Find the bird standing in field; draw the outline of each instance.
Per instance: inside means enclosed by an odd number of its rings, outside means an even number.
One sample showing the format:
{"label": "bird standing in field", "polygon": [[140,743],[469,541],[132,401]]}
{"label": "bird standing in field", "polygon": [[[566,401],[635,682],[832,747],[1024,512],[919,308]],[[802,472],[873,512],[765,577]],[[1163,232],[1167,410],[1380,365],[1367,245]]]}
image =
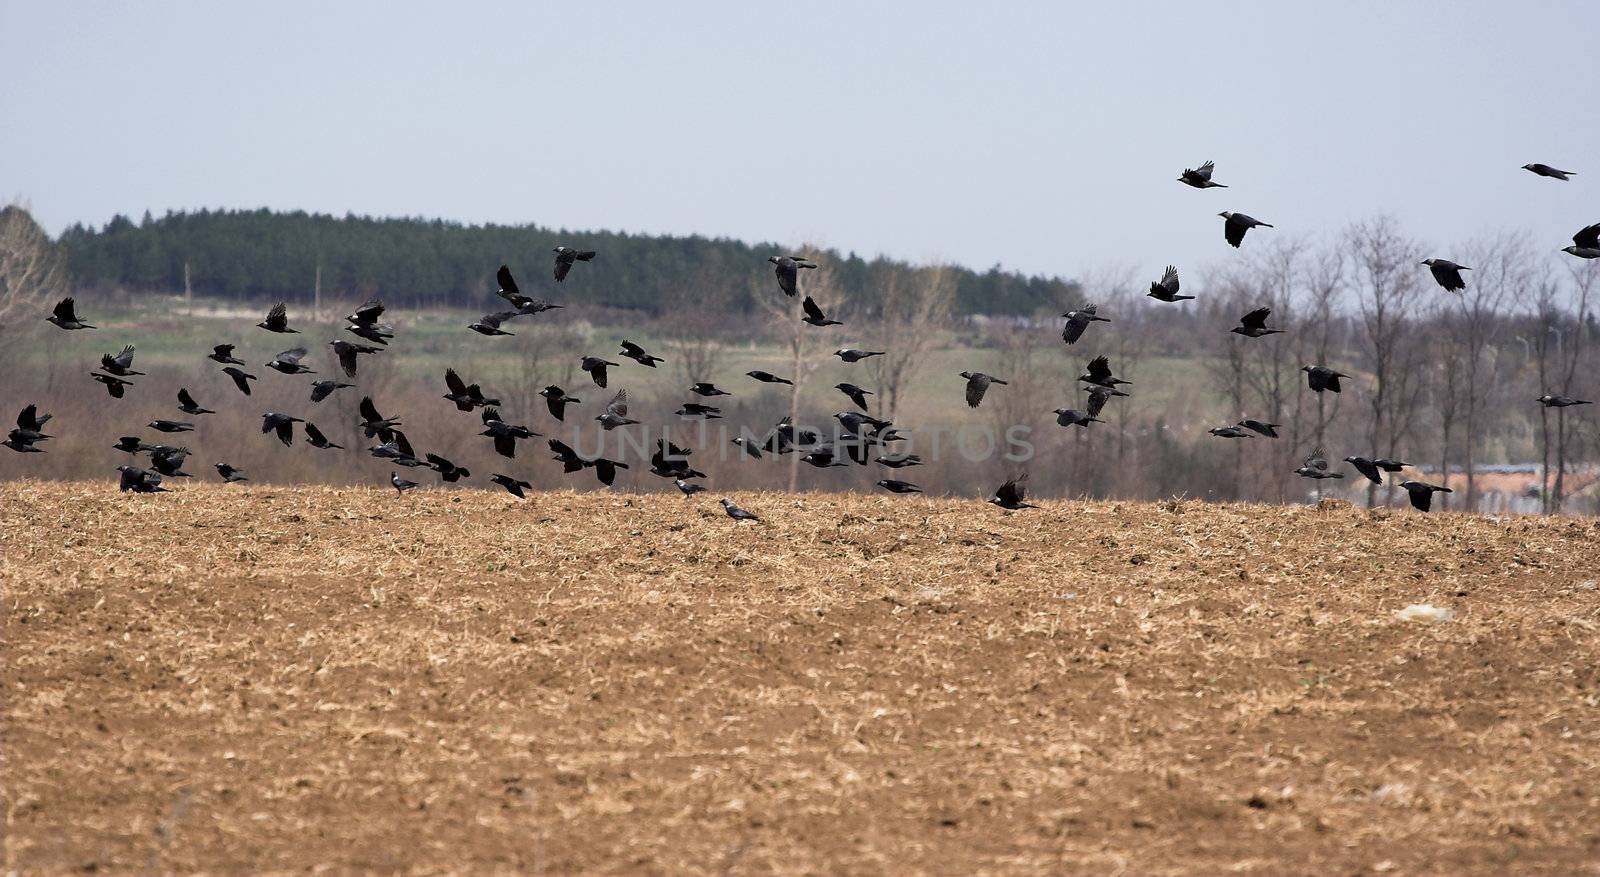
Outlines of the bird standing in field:
{"label": "bird standing in field", "polygon": [[291,447],[293,439],[293,424],[297,422],[303,422],[301,418],[277,412],[268,412],[263,415],[261,433],[275,432],[277,437],[285,447]]}
{"label": "bird standing in field", "polygon": [[332,380],[320,380],[312,382],[310,400],[314,403],[319,403],[339,389],[346,388],[352,388],[356,385]]}
{"label": "bird standing in field", "polygon": [[1398,472],[1409,464],[1404,462],[1385,459],[1373,459],[1360,456],[1349,456],[1343,460],[1355,467],[1359,473],[1374,483],[1382,485],[1383,481],[1382,472]]}
{"label": "bird standing in field", "polygon": [[877,351],[866,351],[848,348],[842,348],[835,351],[834,355],[838,356],[844,363],[855,363],[864,359],[876,356],[882,356],[885,352]]}
{"label": "bird standing in field", "polygon": [[278,353],[273,360],[265,364],[267,367],[286,375],[314,374],[314,371],[302,365],[300,361],[307,353],[307,349],[303,347],[298,347]]}
{"label": "bird standing in field", "polygon": [[204,408],[198,404],[186,388],[181,388],[176,395],[179,403],[178,407],[181,412],[193,416],[215,414],[213,410]]}
{"label": "bird standing in field", "polygon": [[413,489],[420,486],[416,483],[399,476],[392,470],[390,474],[390,483],[397,491],[397,495],[403,496],[406,491]]}
{"label": "bird standing in field", "polygon": [[1546,164],[1540,163],[1523,164],[1522,168],[1540,176],[1552,178],[1560,180],[1567,181],[1571,175],[1575,175],[1575,172],[1559,170]]}
{"label": "bird standing in field", "polygon": [[1152,283],[1147,296],[1168,303],[1194,299],[1194,296],[1178,294],[1180,287],[1179,273],[1175,267],[1169,264],[1160,280]]}
{"label": "bird standing in field", "polygon": [[624,340],[620,344],[622,356],[629,358],[647,367],[656,368],[658,363],[666,361],[663,358],[649,354],[643,347],[630,341]]}
{"label": "bird standing in field", "polygon": [[1565,247],[1562,251],[1574,256],[1585,259],[1595,259],[1600,258],[1600,222],[1585,227],[1573,236],[1573,246]]}
{"label": "bird standing in field", "polygon": [[806,296],[802,303],[804,314],[802,321],[812,326],[821,327],[843,325],[840,321],[829,319],[821,309],[810,296]]}
{"label": "bird standing in field", "polygon": [[980,372],[963,371],[959,376],[966,379],[965,398],[969,408],[976,408],[980,404],[991,384],[1008,385],[1007,381],[996,378]]}
{"label": "bird standing in field", "polygon": [[760,521],[761,519],[756,515],[741,508],[728,499],[723,499],[719,501],[729,517],[738,522],[751,521]]}
{"label": "bird standing in field", "polygon": [[757,381],[765,383],[792,385],[793,383],[791,380],[777,376],[768,372],[759,370],[753,370],[746,373],[746,375]]}
{"label": "bird standing in field", "polygon": [[355,377],[357,370],[357,359],[358,355],[376,354],[382,351],[382,347],[358,344],[335,339],[329,342],[336,356],[341,368],[348,377]]}
{"label": "bird standing in field", "polygon": [[288,322],[285,304],[280,302],[269,310],[264,320],[256,325],[258,327],[274,333],[287,334],[298,334],[298,330],[293,329],[288,326]]}
{"label": "bird standing in field", "polygon": [[1329,471],[1327,460],[1327,451],[1317,446],[1294,473],[1313,480],[1340,479],[1344,477],[1343,473]]}
{"label": "bird standing in field", "polygon": [[126,345],[117,355],[103,354],[101,358],[101,369],[111,375],[122,377],[146,375],[144,372],[136,371],[131,368],[135,350],[132,345]]}
{"label": "bird standing in field", "polygon": [[597,252],[590,250],[579,250],[565,245],[554,247],[554,278],[557,283],[565,280],[575,263],[579,261],[589,262],[596,258]]}
{"label": "bird standing in field", "polygon": [[1431,510],[1432,494],[1437,493],[1454,493],[1451,488],[1431,484],[1414,480],[1405,480],[1399,485],[1407,491],[1411,505],[1421,512],[1427,512]]}
{"label": "bird standing in field", "polygon": [[874,393],[851,383],[841,382],[834,387],[848,397],[863,411],[868,411],[868,406],[865,397]]}
{"label": "bird standing in field", "polygon": [[568,396],[562,388],[556,385],[550,385],[539,391],[539,395],[545,398],[548,410],[558,421],[564,421],[564,411],[567,404],[576,404],[582,401],[577,398]]}
{"label": "bird standing in field", "polygon": [[674,480],[674,486],[681,491],[685,498],[690,497],[696,493],[706,491],[705,486],[679,478]]}
{"label": "bird standing in field", "polygon": [[1351,376],[1320,365],[1315,366],[1307,365],[1300,368],[1307,373],[1309,387],[1312,391],[1320,393],[1325,390],[1337,393],[1342,391],[1340,380]]}
{"label": "bird standing in field", "polygon": [[317,449],[342,449],[343,446],[329,441],[321,431],[312,422],[306,422],[303,427],[306,443]]}
{"label": "bird standing in field", "polygon": [[236,345],[228,344],[222,344],[213,346],[213,352],[208,354],[206,358],[218,363],[228,365],[244,365],[244,362],[233,356],[233,351]]}
{"label": "bird standing in field", "polygon": [[1545,394],[1535,400],[1547,408],[1563,408],[1575,406],[1592,404],[1591,402],[1561,395],[1557,395]]}
{"label": "bird standing in field", "polygon": [[1025,502],[1026,490],[1023,483],[1027,476],[1023,475],[1007,481],[1000,486],[995,493],[987,502],[1007,510],[1036,509],[1039,507]]}
{"label": "bird standing in field", "polygon": [[1212,181],[1214,162],[1208,160],[1195,169],[1185,169],[1177,180],[1192,187],[1202,189],[1228,186]]}
{"label": "bird standing in field", "polygon": [[1217,215],[1225,219],[1225,238],[1232,247],[1239,248],[1248,230],[1259,227],[1274,228],[1271,224],[1265,223],[1245,214],[1223,211]]}
{"label": "bird standing in field", "polygon": [[257,376],[246,372],[235,366],[230,365],[222,369],[223,373],[229,375],[240,392],[248,396],[252,391],[247,381],[258,380]]}
{"label": "bird standing in field", "polygon": [[628,405],[627,390],[619,390],[608,404],[605,412],[595,418],[606,432],[621,426],[636,424],[640,421],[627,417]]}
{"label": "bird standing in field", "polygon": [[135,466],[122,465],[117,467],[121,475],[119,486],[119,490],[125,492],[145,493],[166,492],[166,488],[161,486],[162,477],[158,474],[150,472]]}
{"label": "bird standing in field", "polygon": [[798,293],[800,269],[817,269],[816,263],[802,257],[790,256],[771,256],[767,261],[775,266],[774,271],[781,289],[787,296],[794,297]]}
{"label": "bird standing in field", "polygon": [[1063,341],[1069,345],[1076,343],[1090,324],[1094,322],[1110,322],[1109,318],[1096,315],[1097,305],[1091,304],[1078,309],[1067,312],[1062,315],[1067,321],[1063,328],[1062,335]]}
{"label": "bird standing in field", "polygon": [[98,373],[91,373],[92,379],[105,385],[109,394],[113,398],[123,398],[125,387],[134,385],[133,383],[115,376]]}
{"label": "bird standing in field", "polygon": [[1248,313],[1240,318],[1240,325],[1229,330],[1233,333],[1252,338],[1259,338],[1268,335],[1281,333],[1285,330],[1266,327],[1265,323],[1271,312],[1271,308],[1259,308]]}
{"label": "bird standing in field", "polygon": [[1451,292],[1464,290],[1466,285],[1460,272],[1471,269],[1448,260],[1431,258],[1419,263],[1429,268],[1433,277],[1442,288]]}
{"label": "bird standing in field", "polygon": [[580,366],[582,370],[590,374],[595,384],[602,389],[607,387],[607,367],[619,367],[617,363],[611,362],[600,357],[585,356],[580,359]]}
{"label": "bird standing in field", "polygon": [[94,329],[95,327],[82,321],[77,315],[75,309],[75,299],[71,297],[66,297],[56,304],[51,315],[44,319],[49,322],[64,330]]}
{"label": "bird standing in field", "polygon": [[494,312],[496,313],[485,314],[476,321],[468,324],[468,328],[480,334],[487,336],[510,336],[516,334],[500,329],[501,324],[517,316],[516,312]]}
{"label": "bird standing in field", "polygon": [[242,470],[236,468],[225,462],[218,462],[213,465],[224,483],[235,483],[249,480],[244,474]]}

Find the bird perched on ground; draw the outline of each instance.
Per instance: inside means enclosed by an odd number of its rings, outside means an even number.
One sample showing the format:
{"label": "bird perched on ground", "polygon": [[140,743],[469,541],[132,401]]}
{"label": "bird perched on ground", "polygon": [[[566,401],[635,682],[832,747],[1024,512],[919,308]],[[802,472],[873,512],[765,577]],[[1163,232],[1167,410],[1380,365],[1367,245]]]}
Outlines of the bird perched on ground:
{"label": "bird perched on ground", "polygon": [[1108,358],[1102,354],[1091,360],[1086,367],[1086,372],[1078,377],[1078,381],[1114,390],[1117,385],[1131,384],[1131,382],[1116,378],[1112,374]]}
{"label": "bird perched on ground", "polygon": [[127,464],[116,467],[121,474],[119,490],[123,492],[147,493],[166,492],[166,488],[161,486],[162,477],[158,474],[150,472]]}
{"label": "bird perched on ground", "polygon": [[464,467],[458,466],[448,459],[433,453],[426,453],[425,458],[427,465],[439,474],[443,482],[454,483],[464,478],[470,477],[470,470]]}
{"label": "bird perched on ground", "polygon": [[881,455],[876,459],[879,464],[889,468],[895,469],[911,467],[921,465],[923,461],[917,454],[907,454]]}
{"label": "bird perched on ground", "polygon": [[483,315],[475,322],[468,324],[468,328],[480,334],[487,336],[510,336],[516,334],[500,329],[501,324],[517,316],[516,312],[498,312]]}
{"label": "bird perched on ground", "polygon": [[673,480],[675,487],[687,498],[696,493],[706,491],[705,487],[696,483],[683,480],[681,478]]}
{"label": "bird perched on ground", "polygon": [[467,385],[453,368],[448,368],[444,376],[449,392],[441,397],[453,402],[460,411],[469,412],[476,407],[500,406],[500,400],[486,398],[478,384]]}
{"label": "bird perched on ground", "polygon": [[333,340],[328,343],[332,348],[344,373],[349,377],[355,377],[357,369],[357,355],[375,354],[382,351],[382,347],[352,343],[341,340]]}
{"label": "bird perched on ground", "polygon": [[907,482],[894,479],[883,479],[876,482],[877,485],[892,493],[902,494],[923,493],[922,489],[917,485]]}
{"label": "bird perched on ground", "polygon": [[385,418],[379,412],[370,396],[364,396],[358,405],[358,412],[362,419],[361,426],[365,435],[370,438],[380,436],[384,433],[403,424],[399,418]]}
{"label": "bird perched on ground", "polygon": [[1466,285],[1464,279],[1460,273],[1471,269],[1448,260],[1431,258],[1421,261],[1421,265],[1429,267],[1432,276],[1441,287],[1447,291],[1459,291],[1464,289]]}
{"label": "bird perched on ground", "polygon": [[1593,404],[1589,401],[1581,400],[1561,395],[1557,395],[1545,394],[1535,400],[1547,408],[1562,408],[1582,405]]}
{"label": "bird perched on ground", "polygon": [[761,521],[759,517],[741,508],[728,499],[719,500],[727,516],[739,522],[748,521]]}
{"label": "bird perched on ground", "polygon": [[751,378],[763,383],[784,384],[792,386],[793,382],[789,379],[783,378],[761,370],[753,370],[745,374]]}
{"label": "bird perched on ground", "polygon": [[664,362],[663,358],[649,354],[639,345],[623,339],[620,343],[621,351],[620,355],[631,359],[646,367],[655,368],[657,363]]}
{"label": "bird perched on ground", "polygon": [[194,430],[194,425],[191,423],[161,419],[157,419],[150,422],[147,426],[160,432],[167,433],[176,433],[189,432]]}
{"label": "bird perched on ground", "polygon": [[700,417],[706,419],[720,419],[722,415],[719,407],[690,402],[686,402],[675,412],[676,416],[688,418]]}
{"label": "bird perched on ground", "polygon": [[307,351],[305,347],[297,347],[277,354],[273,360],[264,365],[269,368],[287,375],[308,374],[316,372],[300,364],[300,360],[306,355]]}
{"label": "bird perched on ground", "polygon": [[1094,415],[1084,410],[1059,408],[1052,412],[1057,415],[1057,423],[1061,426],[1066,427],[1075,426],[1087,428],[1090,423],[1103,422]]}
{"label": "bird perched on ground", "polygon": [[331,443],[314,424],[308,421],[304,424],[303,429],[306,443],[318,449],[343,449],[342,445]]}
{"label": "bird perched on ground", "polygon": [[554,278],[556,282],[562,282],[567,277],[573,266],[578,261],[590,262],[598,255],[595,251],[579,250],[563,245],[554,248]]}
{"label": "bird perched on ground", "polygon": [[1214,436],[1228,439],[1251,438],[1252,433],[1240,427],[1231,425],[1209,429],[1208,433]]}
{"label": "bird perched on ground", "polygon": [[791,256],[771,256],[767,261],[775,266],[774,270],[781,289],[785,294],[791,297],[797,295],[799,282],[799,269],[817,269],[817,264],[803,257]]}
{"label": "bird perched on ground", "polygon": [[1003,509],[1015,511],[1022,509],[1039,507],[1025,502],[1026,491],[1023,483],[1027,476],[1023,475],[1016,478],[1008,480],[999,487],[992,498],[986,501]]}
{"label": "bird perched on ground", "polygon": [[1271,312],[1271,308],[1260,308],[1243,315],[1240,319],[1240,325],[1233,328],[1229,332],[1252,338],[1259,338],[1268,335],[1281,333],[1285,330],[1266,327],[1265,323]]}
{"label": "bird perched on ground", "polygon": [[240,392],[247,396],[251,394],[251,389],[247,381],[258,380],[257,376],[243,371],[243,370],[231,365],[222,369],[223,373],[229,375]]}
{"label": "bird perched on ground", "polygon": [[233,356],[233,351],[236,345],[228,344],[221,344],[213,347],[212,353],[208,354],[206,358],[221,364],[244,365],[243,361],[238,359]]}
{"label": "bird perched on ground", "polygon": [[843,382],[835,385],[835,388],[851,399],[863,411],[869,410],[865,397],[874,393],[851,383]]}
{"label": "bird perched on ground", "polygon": [[1409,464],[1404,462],[1385,459],[1372,459],[1361,456],[1349,456],[1343,460],[1355,467],[1361,474],[1374,483],[1379,484],[1383,483],[1381,472],[1398,472]]}
{"label": "bird perched on ground", "polygon": [[268,412],[263,415],[261,433],[276,432],[277,437],[286,448],[292,445],[293,435],[293,423],[304,421],[300,418],[277,412]]}
{"label": "bird perched on ground", "polygon": [[1177,180],[1189,186],[1202,189],[1227,186],[1212,181],[1212,176],[1214,169],[1214,162],[1208,160],[1196,169],[1185,169]]}
{"label": "bird perched on ground", "polygon": [[834,355],[838,356],[844,363],[854,363],[867,358],[884,355],[884,352],[878,351],[866,351],[848,348],[842,348],[835,351]]}
{"label": "bird perched on ground", "polygon": [[1524,164],[1521,168],[1542,176],[1567,181],[1571,175],[1575,175],[1575,172],[1559,170],[1543,163]]}
{"label": "bird perched on ground", "polygon": [[1165,302],[1175,302],[1194,299],[1194,296],[1178,294],[1180,287],[1179,275],[1175,266],[1169,265],[1160,280],[1152,283],[1147,296]]}
{"label": "bird perched on ground", "polygon": [[1317,446],[1294,473],[1314,480],[1333,479],[1343,479],[1343,473],[1333,472],[1329,470],[1326,458],[1328,452]]}
{"label": "bird perched on ground", "polygon": [[580,359],[580,366],[582,370],[589,373],[596,385],[605,389],[607,385],[607,367],[618,367],[619,364],[606,360],[600,357],[585,356]]}
{"label": "bird perched on ground", "polygon": [[843,324],[840,321],[829,319],[821,309],[810,296],[806,296],[801,304],[804,314],[802,322],[818,327],[823,327]]}
{"label": "bird perched on ground", "polygon": [[495,293],[513,305],[519,315],[536,315],[547,310],[562,308],[560,304],[553,304],[541,299],[535,299],[522,295],[507,266],[501,265],[496,276],[498,287]]}
{"label": "bird perched on ground", "polygon": [[568,396],[562,388],[556,385],[549,385],[538,393],[545,398],[549,412],[559,421],[564,421],[564,410],[567,403],[576,404],[582,401],[577,398]]}
{"label": "bird perched on ground", "polygon": [[1092,322],[1111,322],[1108,318],[1097,316],[1097,305],[1091,304],[1078,309],[1069,311],[1061,315],[1068,320],[1062,331],[1062,338],[1065,343],[1070,345],[1079,340],[1083,333]]}
{"label": "bird perched on ground", "polygon": [[728,396],[732,394],[717,388],[714,384],[707,382],[697,382],[689,388],[689,391],[703,397]]}
{"label": "bird perched on ground", "polygon": [[82,322],[75,312],[75,299],[69,296],[57,303],[52,312],[45,320],[65,330],[95,329],[95,326]]}
{"label": "bird perched on ground", "polygon": [[531,490],[533,486],[529,482],[517,479],[511,476],[499,473],[495,473],[491,476],[490,481],[503,487],[506,491],[519,498],[525,498],[524,490]]}
{"label": "bird perched on ground", "polygon": [[345,318],[349,324],[344,328],[352,334],[379,345],[386,345],[394,336],[392,326],[381,324],[376,322],[385,310],[385,305],[376,298],[367,302]]}
{"label": "bird perched on ground", "polygon": [[1406,490],[1411,504],[1420,511],[1425,512],[1430,511],[1433,493],[1453,493],[1452,489],[1414,480],[1405,480],[1399,485]]}
{"label": "bird perched on ground", "polygon": [[181,412],[194,416],[214,414],[213,410],[204,408],[197,403],[186,388],[180,388],[177,394],[178,407]]}
{"label": "bird perched on ground", "polygon": [[110,396],[114,398],[122,398],[124,394],[124,388],[134,383],[115,376],[98,373],[91,373],[92,379],[105,385]]}
{"label": "bird perched on ground", "polygon": [[288,325],[286,305],[280,302],[269,310],[264,320],[257,324],[258,327],[274,333],[287,334],[298,334],[298,330],[292,329]]}
{"label": "bird perched on ground", "polygon": [[509,458],[515,458],[515,440],[520,439],[529,439],[541,435],[523,426],[511,424],[503,420],[497,408],[487,407],[482,410],[481,417],[485,429],[480,435],[491,437],[497,454]]}
{"label": "bird perched on ground", "polygon": [[152,468],[159,474],[166,477],[184,478],[191,477],[188,473],[182,472],[181,468],[190,451],[185,447],[176,448],[161,446],[154,446],[150,451]]}
{"label": "bird perched on ground", "polygon": [[355,387],[354,384],[340,382],[333,380],[320,380],[312,382],[310,399],[314,404],[322,401],[339,389]]}
{"label": "bird perched on ground", "polygon": [[1350,376],[1321,365],[1313,366],[1307,365],[1300,368],[1308,374],[1308,386],[1312,391],[1320,393],[1326,390],[1336,393],[1341,393],[1340,379],[1350,377]]}
{"label": "bird perched on ground", "polygon": [[1565,248],[1561,251],[1577,257],[1587,259],[1595,259],[1600,258],[1600,223],[1584,227],[1573,236],[1574,245]]}
{"label": "bird perched on ground", "polygon": [[131,367],[135,349],[132,345],[127,345],[117,355],[103,354],[101,358],[101,369],[111,375],[122,377],[146,375],[146,373],[133,370]]}
{"label": "bird perched on ground", "polygon": [[608,404],[605,412],[595,418],[602,426],[605,431],[610,431],[621,426],[636,424],[640,421],[627,417],[628,403],[626,390],[619,390]]}
{"label": "bird perched on ground", "polygon": [[249,480],[243,473],[243,471],[236,468],[225,462],[217,462],[214,466],[219,475],[225,483],[235,483]]}
{"label": "bird perched on ground", "polygon": [[1260,221],[1245,214],[1223,211],[1217,215],[1225,219],[1225,238],[1232,247],[1239,248],[1248,230],[1259,227],[1273,228],[1275,226]]}
{"label": "bird perched on ground", "polygon": [[1243,419],[1237,424],[1269,438],[1275,438],[1279,437],[1277,430],[1281,425],[1259,421],[1251,419]]}
{"label": "bird perched on ground", "polygon": [[390,483],[397,491],[397,495],[403,496],[404,492],[420,486],[415,482],[399,477],[396,472],[391,471],[390,476]]}
{"label": "bird perched on ground", "polygon": [[1007,381],[979,372],[964,371],[958,375],[966,380],[965,393],[965,399],[970,409],[978,407],[989,388],[990,384],[1007,385]]}

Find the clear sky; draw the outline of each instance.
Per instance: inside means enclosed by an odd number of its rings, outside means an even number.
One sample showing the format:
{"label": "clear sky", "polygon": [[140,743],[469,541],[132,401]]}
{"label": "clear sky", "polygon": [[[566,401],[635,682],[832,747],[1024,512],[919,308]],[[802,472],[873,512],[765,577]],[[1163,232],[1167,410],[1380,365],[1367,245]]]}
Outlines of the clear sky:
{"label": "clear sky", "polygon": [[[1502,228],[1526,228],[1554,253],[1579,226],[1600,220],[1600,111],[1597,95],[1600,8],[1590,3],[1034,3],[687,3],[0,2],[0,199],[25,198],[48,228],[176,208],[261,206],[775,240],[1071,276],[1091,266],[1132,265],[1154,278],[1168,261],[1192,267],[1230,258],[1215,212],[1230,208],[1278,225],[1280,234],[1320,234],[1383,211],[1447,256],[1450,242]],[[1194,191],[1174,181],[1180,170],[1212,158],[1229,190]],[[1581,172],[1571,184],[1541,179],[1518,169],[1536,160]]]}

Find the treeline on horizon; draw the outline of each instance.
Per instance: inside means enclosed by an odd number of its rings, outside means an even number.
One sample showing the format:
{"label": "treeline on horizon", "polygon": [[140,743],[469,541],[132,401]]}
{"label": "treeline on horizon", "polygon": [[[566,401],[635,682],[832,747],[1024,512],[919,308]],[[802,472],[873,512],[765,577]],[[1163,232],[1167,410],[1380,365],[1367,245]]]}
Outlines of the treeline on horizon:
{"label": "treeline on horizon", "polygon": [[[472,225],[435,219],[346,216],[258,209],[173,212],[135,222],[119,214],[99,230],[75,223],[59,236],[77,287],[113,286],[133,290],[172,292],[188,286],[195,294],[237,300],[308,301],[319,282],[323,295],[374,296],[400,307],[495,308],[493,272],[501,263],[511,265],[525,294],[561,302],[581,294],[584,303],[660,315],[669,302],[706,297],[747,315],[756,308],[757,297],[777,289],[766,259],[793,246],[697,236],[650,235],[608,231],[576,232],[532,225]],[[998,265],[983,272],[948,265],[955,276],[955,311],[959,314],[1027,315],[1070,299],[1077,288],[1071,282],[1001,270]],[[863,297],[884,273],[936,270],[895,260],[824,251],[842,293]],[[601,253],[565,284],[557,285],[551,276],[551,250],[558,245],[574,245]]]}

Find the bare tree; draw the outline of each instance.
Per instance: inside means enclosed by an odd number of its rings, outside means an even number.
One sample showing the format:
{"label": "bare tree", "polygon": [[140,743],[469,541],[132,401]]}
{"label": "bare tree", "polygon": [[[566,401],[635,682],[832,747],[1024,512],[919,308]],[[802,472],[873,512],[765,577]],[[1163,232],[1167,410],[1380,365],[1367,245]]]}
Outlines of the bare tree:
{"label": "bare tree", "polygon": [[67,270],[63,254],[20,202],[0,208],[0,331],[4,331],[16,318],[19,313],[36,310],[51,299],[63,295],[67,286]]}
{"label": "bare tree", "polygon": [[[818,346],[816,333],[830,331],[810,326],[802,322],[803,313],[801,302],[805,294],[831,301],[842,299],[841,290],[832,267],[827,260],[816,260],[819,249],[806,244],[796,253],[818,262],[819,268],[803,272],[801,294],[791,297],[776,293],[764,286],[754,294],[760,310],[766,317],[775,337],[791,356],[788,418],[799,424],[800,400],[809,379],[823,362],[814,351]],[[789,459],[788,491],[794,491],[798,485],[800,454],[790,454]]]}
{"label": "bare tree", "polygon": [[[1373,387],[1368,393],[1370,416],[1367,439],[1370,451],[1394,458],[1412,429],[1416,408],[1425,385],[1417,367],[1425,360],[1414,322],[1419,288],[1415,269],[1418,262],[1416,245],[1400,234],[1392,217],[1383,216],[1352,226],[1344,236],[1354,264],[1355,297],[1373,376]],[[1376,505],[1376,485],[1368,485],[1368,507]]]}
{"label": "bare tree", "polygon": [[[1600,278],[1600,268],[1591,261],[1569,266],[1574,288],[1573,319],[1567,330],[1556,337],[1557,355],[1559,361],[1559,394],[1572,395],[1579,364],[1590,334],[1590,299]],[[1569,430],[1565,408],[1557,410],[1556,474],[1553,492],[1553,511],[1561,512],[1565,497],[1565,477],[1568,459]]]}
{"label": "bare tree", "polygon": [[894,265],[887,268],[877,280],[875,349],[884,350],[885,355],[866,361],[877,392],[877,417],[892,420],[896,417],[903,392],[948,323],[955,297],[956,284],[955,271],[938,263],[922,269],[909,269]]}

